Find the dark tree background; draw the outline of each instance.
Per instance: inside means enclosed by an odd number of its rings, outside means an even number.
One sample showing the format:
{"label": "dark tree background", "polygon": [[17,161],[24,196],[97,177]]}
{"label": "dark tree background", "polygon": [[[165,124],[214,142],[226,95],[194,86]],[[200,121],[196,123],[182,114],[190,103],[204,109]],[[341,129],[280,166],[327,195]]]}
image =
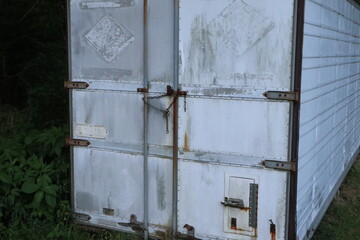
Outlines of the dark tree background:
{"label": "dark tree background", "polygon": [[0,106],[15,107],[20,110],[26,110],[28,120],[37,127],[56,123],[66,121],[67,117],[67,92],[63,90],[62,85],[67,76],[67,47],[66,0],[0,0],[0,64],[1,68],[0,72]]}

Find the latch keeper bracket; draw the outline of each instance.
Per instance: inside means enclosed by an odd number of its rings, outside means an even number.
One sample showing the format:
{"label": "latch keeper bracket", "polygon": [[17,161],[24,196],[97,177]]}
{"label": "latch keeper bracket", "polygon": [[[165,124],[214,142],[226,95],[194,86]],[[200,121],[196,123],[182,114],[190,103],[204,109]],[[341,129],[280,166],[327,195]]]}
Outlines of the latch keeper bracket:
{"label": "latch keeper bracket", "polygon": [[89,87],[89,84],[86,82],[70,81],[65,81],[64,84],[64,88],[69,89],[85,89]]}
{"label": "latch keeper bracket", "polygon": [[66,138],[66,145],[71,146],[82,146],[86,147],[91,144],[90,143],[88,140],[76,139],[70,138]]}
{"label": "latch keeper bracket", "polygon": [[299,101],[299,92],[297,91],[267,91],[263,94],[267,99],[280,100],[297,101]]}
{"label": "latch keeper bracket", "polygon": [[290,171],[295,172],[296,170],[296,162],[284,161],[283,161],[265,160],[260,163],[267,168],[271,168],[279,170]]}

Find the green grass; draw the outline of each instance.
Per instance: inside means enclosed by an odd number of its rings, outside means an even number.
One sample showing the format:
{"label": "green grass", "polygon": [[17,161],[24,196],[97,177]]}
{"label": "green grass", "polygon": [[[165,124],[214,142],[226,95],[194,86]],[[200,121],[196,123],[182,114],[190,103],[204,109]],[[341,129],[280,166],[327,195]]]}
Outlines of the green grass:
{"label": "green grass", "polygon": [[128,234],[105,230],[86,229],[71,223],[65,224],[60,224],[48,223],[44,221],[37,221],[35,222],[26,224],[21,226],[15,225],[6,228],[0,228],[0,232],[2,239],[13,240],[80,240],[138,240],[141,238],[135,235]]}
{"label": "green grass", "polygon": [[360,157],[358,157],[341,187],[337,196],[330,206],[312,239],[315,240],[360,240]]}

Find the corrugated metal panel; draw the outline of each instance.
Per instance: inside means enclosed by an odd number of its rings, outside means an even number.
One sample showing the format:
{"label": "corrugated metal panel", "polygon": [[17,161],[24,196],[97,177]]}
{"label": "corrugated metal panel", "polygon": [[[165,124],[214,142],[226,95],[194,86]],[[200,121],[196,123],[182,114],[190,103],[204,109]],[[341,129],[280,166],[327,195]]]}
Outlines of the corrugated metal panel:
{"label": "corrugated metal panel", "polygon": [[306,0],[303,59],[301,106],[298,187],[297,219],[298,229],[298,236],[302,239],[313,232],[313,222],[323,213],[332,197],[330,193],[334,190],[338,181],[346,171],[350,160],[359,146],[360,140],[358,132],[360,115],[359,107],[360,101],[359,97],[360,81],[360,10],[348,1]]}

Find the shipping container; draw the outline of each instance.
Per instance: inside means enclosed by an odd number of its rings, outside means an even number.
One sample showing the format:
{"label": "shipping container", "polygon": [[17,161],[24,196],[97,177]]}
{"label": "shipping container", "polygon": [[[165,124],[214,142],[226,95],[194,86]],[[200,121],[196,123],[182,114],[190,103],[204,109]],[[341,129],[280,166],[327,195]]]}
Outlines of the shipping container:
{"label": "shipping container", "polygon": [[70,102],[71,136],[66,140],[71,150],[72,194],[73,219],[79,224],[139,234],[146,239],[237,239],[241,240],[310,239],[348,171],[359,152],[360,137],[360,11],[356,2],[344,0],[84,0],[69,0],[68,9],[70,78],[64,86],[70,89]]}

